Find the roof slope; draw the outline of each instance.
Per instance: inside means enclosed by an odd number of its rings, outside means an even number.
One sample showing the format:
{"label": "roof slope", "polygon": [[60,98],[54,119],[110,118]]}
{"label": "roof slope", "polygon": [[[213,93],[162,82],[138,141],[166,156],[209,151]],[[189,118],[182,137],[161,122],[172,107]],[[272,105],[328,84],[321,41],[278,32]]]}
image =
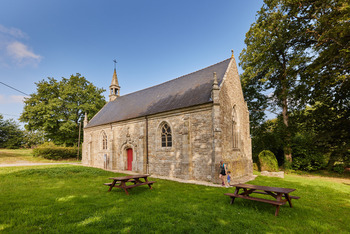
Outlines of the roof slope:
{"label": "roof slope", "polygon": [[223,61],[198,71],[180,77],[158,85],[119,97],[115,100],[108,103],[95,115],[87,125],[86,128],[120,121],[140,117],[163,112],[211,102],[211,95],[213,80],[213,73],[216,72],[219,85],[220,85],[230,62],[230,58]]}

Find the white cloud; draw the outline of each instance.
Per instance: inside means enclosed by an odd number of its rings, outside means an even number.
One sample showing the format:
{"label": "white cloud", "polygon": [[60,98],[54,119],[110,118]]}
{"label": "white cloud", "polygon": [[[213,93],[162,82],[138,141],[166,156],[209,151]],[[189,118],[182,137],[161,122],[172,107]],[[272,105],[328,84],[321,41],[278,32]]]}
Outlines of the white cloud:
{"label": "white cloud", "polygon": [[12,95],[8,96],[0,95],[0,104],[4,104],[19,103],[23,103],[24,101],[25,96],[17,95]]}
{"label": "white cloud", "polygon": [[8,44],[6,49],[9,56],[11,56],[11,57],[19,62],[21,62],[26,59],[34,60],[38,62],[40,62],[41,58],[41,56],[36,54],[30,50],[27,46],[20,42],[16,41],[15,41]]}
{"label": "white cloud", "polygon": [[26,44],[19,39],[28,39],[27,35],[19,29],[13,28],[7,28],[0,24],[0,65],[3,67],[9,67],[13,65],[20,66],[36,66],[41,62],[42,56],[36,53]]}
{"label": "white cloud", "polygon": [[28,38],[28,36],[23,32],[19,29],[15,28],[7,28],[0,24],[0,33],[7,35],[9,35],[16,38]]}
{"label": "white cloud", "polygon": [[8,98],[10,98],[10,102],[13,103],[23,103],[24,101],[24,99],[25,97],[21,95],[12,95]]}

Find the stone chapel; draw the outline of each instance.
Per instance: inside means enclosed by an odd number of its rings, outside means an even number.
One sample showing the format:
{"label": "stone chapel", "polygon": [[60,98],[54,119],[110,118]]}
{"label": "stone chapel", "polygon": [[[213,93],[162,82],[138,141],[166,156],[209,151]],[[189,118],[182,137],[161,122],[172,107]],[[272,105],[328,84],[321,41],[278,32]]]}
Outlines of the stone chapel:
{"label": "stone chapel", "polygon": [[253,175],[250,132],[249,127],[249,113],[244,99],[236,63],[233,54],[230,58],[205,68],[158,85],[125,95],[121,96],[115,68],[110,88],[109,102],[89,121],[85,115],[84,128],[84,138],[82,158],[82,163],[88,166],[116,170],[134,172],[187,180],[207,181],[217,183],[219,182],[219,166],[220,160],[224,161],[231,172],[233,180],[238,179],[247,181],[251,179]]}

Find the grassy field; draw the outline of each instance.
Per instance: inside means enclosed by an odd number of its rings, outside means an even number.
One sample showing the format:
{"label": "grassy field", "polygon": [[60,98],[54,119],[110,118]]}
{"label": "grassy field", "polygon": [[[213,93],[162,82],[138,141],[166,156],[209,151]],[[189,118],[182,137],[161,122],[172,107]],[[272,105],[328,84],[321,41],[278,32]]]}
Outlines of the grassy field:
{"label": "grassy field", "polygon": [[0,149],[0,164],[5,164],[26,163],[48,163],[65,162],[69,162],[76,161],[75,159],[58,161],[45,159],[46,158],[37,157],[33,157],[33,154],[32,149]]}
{"label": "grassy field", "polygon": [[108,182],[108,178],[123,175],[98,169],[71,165],[51,165],[47,166],[17,167],[0,168],[0,233],[163,233],[318,233],[350,233],[350,180],[334,180],[318,177],[311,177],[288,175],[283,179],[258,176],[255,180],[249,183],[261,185],[296,188],[292,195],[301,196],[300,200],[294,200],[293,209],[286,205],[281,207],[279,216],[274,216],[275,207],[271,205],[237,198],[233,205],[229,204],[230,198],[223,194],[229,191],[233,192],[233,188],[209,187],[151,178],[156,181],[151,191],[145,186],[133,188],[128,196],[120,189],[114,189],[107,193],[108,187],[102,184]]}

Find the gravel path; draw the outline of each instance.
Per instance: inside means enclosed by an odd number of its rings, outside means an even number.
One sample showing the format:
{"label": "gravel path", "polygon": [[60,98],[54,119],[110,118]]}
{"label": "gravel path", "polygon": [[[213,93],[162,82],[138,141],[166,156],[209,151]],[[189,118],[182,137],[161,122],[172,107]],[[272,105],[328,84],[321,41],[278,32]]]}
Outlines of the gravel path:
{"label": "gravel path", "polygon": [[8,167],[25,166],[30,166],[47,165],[57,165],[64,164],[79,165],[83,165],[80,163],[38,163],[28,162],[24,162],[22,163],[5,164],[0,164],[0,167]]}

